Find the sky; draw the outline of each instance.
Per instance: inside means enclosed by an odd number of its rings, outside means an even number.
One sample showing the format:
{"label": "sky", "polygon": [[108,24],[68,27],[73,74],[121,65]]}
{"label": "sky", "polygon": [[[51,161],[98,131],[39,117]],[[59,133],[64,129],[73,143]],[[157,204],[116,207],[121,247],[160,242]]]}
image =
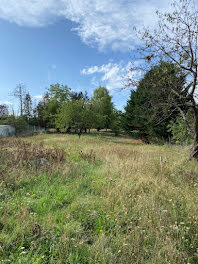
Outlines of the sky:
{"label": "sky", "polygon": [[1,34],[0,47],[0,104],[5,103],[11,108],[17,105],[16,98],[11,96],[13,90],[17,84],[21,83],[25,85],[26,89],[32,96],[33,100],[38,101],[46,91],[50,84],[60,83],[68,86],[75,91],[87,91],[91,97],[94,91],[99,85],[106,86],[112,96],[116,108],[121,109],[125,106],[130,94],[130,89],[124,88],[126,77],[129,71],[133,57],[137,49],[140,44],[140,40],[136,37],[134,27],[141,29],[144,26],[152,29],[156,27],[157,23],[156,9],[166,13],[170,8],[170,0],[164,0],[74,0],[0,0],[0,30]]}

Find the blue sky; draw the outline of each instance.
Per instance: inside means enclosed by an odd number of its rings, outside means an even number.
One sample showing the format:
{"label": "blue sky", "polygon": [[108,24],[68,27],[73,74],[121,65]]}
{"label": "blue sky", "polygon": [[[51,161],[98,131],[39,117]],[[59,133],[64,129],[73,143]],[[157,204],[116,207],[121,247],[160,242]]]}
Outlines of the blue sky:
{"label": "blue sky", "polygon": [[1,34],[0,49],[0,103],[6,103],[11,107],[16,104],[16,100],[9,95],[18,83],[23,83],[31,94],[34,100],[38,100],[45,92],[49,85],[55,83],[66,84],[76,91],[87,91],[91,97],[94,89],[101,85],[105,86],[109,89],[116,107],[120,109],[125,105],[129,95],[129,90],[120,90],[124,85],[124,79],[130,67],[132,55],[140,43],[133,30],[134,26],[140,28],[144,25],[154,29],[156,22],[155,10],[167,11],[170,5],[168,0],[164,1],[150,0],[80,0],[8,0],[0,0],[0,30]]}

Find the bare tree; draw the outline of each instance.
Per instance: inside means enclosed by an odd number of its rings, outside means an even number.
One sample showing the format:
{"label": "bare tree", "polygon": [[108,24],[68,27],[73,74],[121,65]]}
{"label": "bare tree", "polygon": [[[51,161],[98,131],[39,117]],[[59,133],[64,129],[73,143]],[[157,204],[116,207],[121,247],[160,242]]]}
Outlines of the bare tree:
{"label": "bare tree", "polygon": [[[197,98],[198,70],[198,16],[198,11],[193,0],[179,0],[172,3],[173,11],[174,12],[162,14],[158,12],[159,22],[157,29],[153,31],[146,29],[142,32],[138,32],[144,42],[144,46],[140,49],[141,53],[148,62],[153,62],[155,63],[160,60],[166,60],[174,63],[177,67],[181,69],[185,76],[186,80],[185,84],[181,90],[178,90],[177,87],[171,86],[170,89],[169,100],[163,103],[165,104],[169,104],[179,111],[182,117],[188,126],[188,121],[186,117],[186,109],[192,109],[194,117],[194,125],[193,129],[194,143],[190,155],[190,159],[195,158],[198,160],[198,105],[196,100]],[[132,86],[133,82],[131,82]]]}
{"label": "bare tree", "polygon": [[25,86],[22,84],[18,84],[14,90],[12,95],[15,97],[19,99],[20,107],[20,114],[22,117],[23,113],[23,105],[25,93]]}

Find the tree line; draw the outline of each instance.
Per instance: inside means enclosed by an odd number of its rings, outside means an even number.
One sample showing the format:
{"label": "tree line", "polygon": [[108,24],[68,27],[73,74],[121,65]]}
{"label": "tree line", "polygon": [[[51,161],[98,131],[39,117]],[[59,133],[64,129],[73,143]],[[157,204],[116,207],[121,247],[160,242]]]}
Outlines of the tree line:
{"label": "tree line", "polygon": [[97,129],[98,131],[102,129],[110,129],[117,135],[120,129],[120,121],[122,113],[115,108],[108,90],[104,87],[99,86],[94,92],[93,96],[90,99],[87,93],[73,91],[66,85],[62,85],[58,84],[51,85],[42,98],[35,107],[33,107],[32,98],[29,92],[26,92],[22,85],[18,85],[14,91],[13,95],[18,99],[20,107],[20,114],[17,118],[15,115],[5,116],[7,115],[1,115],[1,124],[8,122],[11,124],[18,121],[19,124],[23,129],[25,124],[26,124],[48,128],[55,128],[57,132],[64,132],[68,133],[72,131],[78,132],[78,131],[87,133],[91,129]]}
{"label": "tree line", "polygon": [[149,143],[153,140],[163,139],[163,141],[171,141],[175,143],[179,143],[183,142],[188,143],[192,140],[192,135],[190,131],[193,129],[193,113],[184,105],[181,110],[188,115],[189,127],[183,120],[180,111],[171,104],[172,100],[176,100],[176,96],[171,95],[171,88],[176,86],[179,93],[183,90],[186,82],[186,75],[174,63],[161,61],[150,69],[139,82],[136,89],[132,89],[130,97],[127,101],[124,111],[120,111],[115,108],[108,90],[101,86],[94,90],[93,96],[90,99],[87,93],[73,91],[66,85],[55,84],[50,86],[37,105],[33,107],[32,98],[29,92],[26,92],[22,85],[18,85],[15,89],[13,95],[18,99],[20,107],[20,114],[18,117],[13,114],[8,116],[2,114],[0,124],[12,124],[19,130],[25,129],[27,125],[38,126],[46,128],[55,128],[57,132],[67,133],[74,132],[88,133],[92,129],[102,130],[100,129],[111,129],[117,136],[122,130],[131,135],[141,138],[144,142]]}

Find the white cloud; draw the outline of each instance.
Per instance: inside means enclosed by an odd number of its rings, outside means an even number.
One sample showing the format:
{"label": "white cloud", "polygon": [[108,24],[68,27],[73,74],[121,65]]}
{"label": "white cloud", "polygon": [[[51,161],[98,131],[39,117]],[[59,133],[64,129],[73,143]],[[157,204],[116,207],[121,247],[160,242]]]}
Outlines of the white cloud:
{"label": "white cloud", "polygon": [[84,68],[81,72],[81,74],[86,75],[94,75],[93,79],[94,83],[100,84],[105,86],[108,90],[120,89],[124,87],[126,83],[126,79],[133,76],[135,79],[139,74],[139,72],[135,71],[134,72],[130,72],[131,64],[129,61],[126,65],[122,62],[118,63],[108,62],[110,63],[99,66],[93,66],[88,68]]}
{"label": "white cloud", "polygon": [[7,106],[12,105],[13,105],[13,103],[9,101],[0,101],[0,104],[5,105],[9,105]]}
{"label": "white cloud", "polygon": [[34,97],[34,98],[39,100],[43,99],[43,95],[37,95],[32,97]]}
{"label": "white cloud", "polygon": [[110,46],[113,49],[119,49],[123,50],[131,48],[137,43],[137,39],[133,30],[134,26],[140,27],[144,24],[147,26],[154,26],[156,23],[155,9],[166,10],[169,6],[169,0],[160,1],[156,0],[141,0],[137,1],[127,0],[42,0],[0,0],[0,18],[25,26],[44,26],[53,23],[60,18],[64,18],[76,23],[76,27],[74,29],[78,34],[84,43],[92,45],[97,45],[100,50]]}
{"label": "white cloud", "polygon": [[0,0],[0,17],[7,20],[11,22],[17,23],[18,25],[31,26],[45,26],[45,25],[53,23],[57,17],[59,13],[60,9],[62,9],[62,3],[64,1],[56,0],[42,0],[44,1],[36,0],[8,0],[10,1],[4,0]]}

